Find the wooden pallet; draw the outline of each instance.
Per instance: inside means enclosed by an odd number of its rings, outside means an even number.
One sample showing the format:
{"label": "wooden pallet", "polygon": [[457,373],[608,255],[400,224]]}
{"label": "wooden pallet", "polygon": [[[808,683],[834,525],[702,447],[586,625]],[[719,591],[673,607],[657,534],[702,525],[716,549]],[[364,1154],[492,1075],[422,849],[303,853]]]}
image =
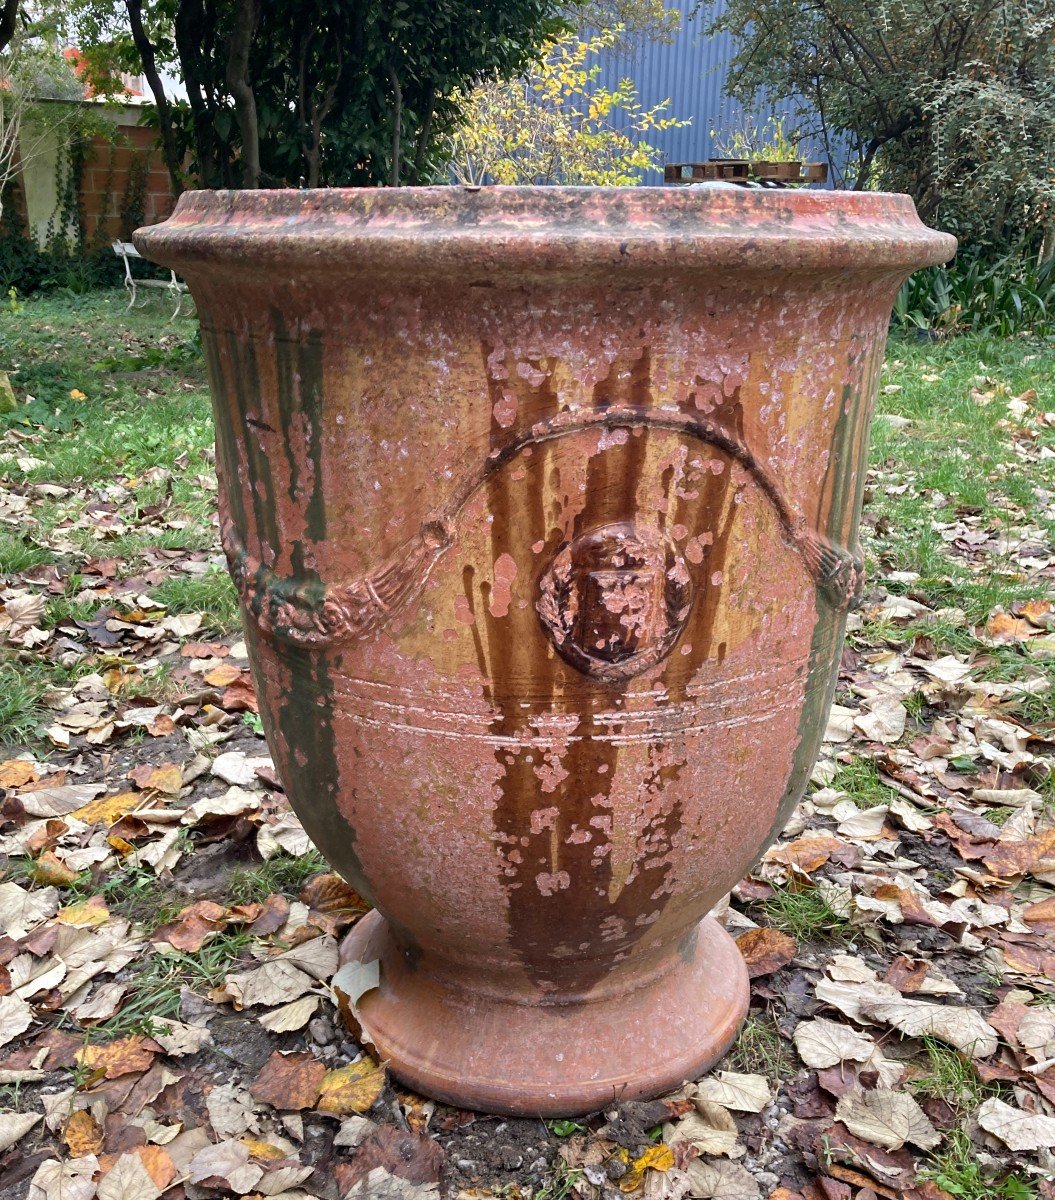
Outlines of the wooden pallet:
{"label": "wooden pallet", "polygon": [[828,167],[826,163],[808,163],[800,161],[777,162],[758,160],[713,159],[701,163],[667,164],[664,170],[665,183],[683,184],[718,181],[745,184],[755,180],[771,183],[778,186],[826,182],[828,177]]}

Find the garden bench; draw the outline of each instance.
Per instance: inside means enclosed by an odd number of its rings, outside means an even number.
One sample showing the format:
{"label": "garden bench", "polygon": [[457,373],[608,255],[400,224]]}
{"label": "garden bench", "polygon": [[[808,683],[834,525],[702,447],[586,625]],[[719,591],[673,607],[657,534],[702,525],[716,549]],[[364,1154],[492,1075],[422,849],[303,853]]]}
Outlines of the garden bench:
{"label": "garden bench", "polygon": [[143,260],[133,243],[114,241],[111,246],[115,254],[122,259],[125,269],[125,286],[131,293],[129,310],[135,305],[137,288],[162,288],[176,298],[176,308],[170,320],[175,320],[181,309],[183,296],[187,291],[187,285],[178,279],[175,271],[170,271],[170,280],[158,279],[136,279],[131,272],[131,259]]}

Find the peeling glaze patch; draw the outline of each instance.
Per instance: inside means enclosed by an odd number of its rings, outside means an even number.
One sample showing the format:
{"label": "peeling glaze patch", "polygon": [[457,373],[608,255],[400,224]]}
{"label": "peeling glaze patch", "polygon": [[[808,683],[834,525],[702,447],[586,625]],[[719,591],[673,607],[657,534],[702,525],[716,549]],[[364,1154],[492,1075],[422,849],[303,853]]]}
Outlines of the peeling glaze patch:
{"label": "peeling glaze patch", "polygon": [[454,606],[455,618],[464,625],[471,625],[475,622],[475,617],[467,599],[464,595],[457,595],[454,600]]}
{"label": "peeling glaze patch", "polygon": [[494,403],[492,410],[495,420],[501,428],[509,428],[514,425],[517,416],[518,406],[516,397],[511,391],[503,391],[500,399]]}
{"label": "peeling glaze patch", "polygon": [[507,553],[503,553],[495,563],[491,600],[489,610],[492,617],[498,618],[505,617],[508,613],[512,596],[512,586],[516,578],[517,572],[516,561]]}
{"label": "peeling glaze patch", "polygon": [[540,872],[535,877],[536,886],[542,896],[549,897],[561,891],[568,889],[571,885],[570,876],[567,871],[558,871],[552,873]]}
{"label": "peeling glaze patch", "polygon": [[559,815],[559,809],[555,807],[537,810],[531,813],[530,823],[531,833],[537,835],[548,829],[555,829]]}

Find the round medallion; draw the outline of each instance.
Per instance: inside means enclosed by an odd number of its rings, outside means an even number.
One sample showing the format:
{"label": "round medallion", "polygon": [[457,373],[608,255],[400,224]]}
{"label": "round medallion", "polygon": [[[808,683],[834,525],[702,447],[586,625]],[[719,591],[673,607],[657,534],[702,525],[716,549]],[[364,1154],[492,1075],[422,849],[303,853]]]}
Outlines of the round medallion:
{"label": "round medallion", "polygon": [[692,581],[687,566],[671,540],[659,531],[642,530],[629,521],[599,527],[562,546],[541,579],[537,609],[543,626],[562,659],[587,675],[613,682],[630,679],[662,660],[673,647],[688,618],[692,602]]}

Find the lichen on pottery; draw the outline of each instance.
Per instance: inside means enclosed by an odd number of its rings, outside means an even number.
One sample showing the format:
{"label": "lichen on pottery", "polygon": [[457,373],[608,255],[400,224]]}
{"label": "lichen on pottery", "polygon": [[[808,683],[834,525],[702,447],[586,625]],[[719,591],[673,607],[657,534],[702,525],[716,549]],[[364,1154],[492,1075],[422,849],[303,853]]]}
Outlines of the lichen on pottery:
{"label": "lichen on pottery", "polygon": [[171,220],[136,234],[142,253],[185,276],[198,307],[215,408],[223,543],[239,590],[264,727],[289,799],[319,849],[376,907],[345,940],[344,962],[379,961],[379,986],[360,998],[361,1023],[396,1076],[423,1093],[466,1107],[513,1114],[568,1115],[667,1090],[705,1071],[727,1051],[749,1002],[746,969],[732,940],[706,913],[742,876],[784,825],[808,781],[831,701],[847,613],[863,586],[857,535],[870,419],[893,298],[910,270],[949,258],[955,241],[922,226],[907,196],[752,190],[430,188],[184,193]]}

